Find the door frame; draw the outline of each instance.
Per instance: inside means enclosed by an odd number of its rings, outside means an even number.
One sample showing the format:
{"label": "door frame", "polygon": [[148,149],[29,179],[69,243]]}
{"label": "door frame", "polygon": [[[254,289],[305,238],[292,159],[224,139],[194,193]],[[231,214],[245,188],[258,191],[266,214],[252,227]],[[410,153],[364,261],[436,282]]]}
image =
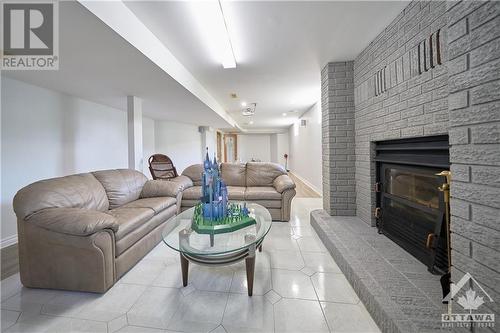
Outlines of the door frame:
{"label": "door frame", "polygon": [[222,161],[222,151],[223,139],[223,135],[220,131],[216,131],[216,149],[217,159],[218,161]]}

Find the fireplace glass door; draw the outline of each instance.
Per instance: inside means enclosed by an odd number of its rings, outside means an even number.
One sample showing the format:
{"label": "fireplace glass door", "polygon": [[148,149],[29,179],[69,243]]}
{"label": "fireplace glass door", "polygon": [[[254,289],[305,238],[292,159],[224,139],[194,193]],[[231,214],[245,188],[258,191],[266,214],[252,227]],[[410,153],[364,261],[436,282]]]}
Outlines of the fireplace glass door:
{"label": "fireplace glass door", "polygon": [[436,256],[436,248],[438,244],[433,243],[442,241],[441,237],[445,209],[443,193],[437,188],[443,184],[443,177],[435,175],[443,169],[430,168],[417,166],[409,166],[387,163],[381,163],[379,172],[381,184],[380,202],[382,211],[381,226],[384,233],[390,238],[431,268],[436,265],[438,269],[443,265]]}

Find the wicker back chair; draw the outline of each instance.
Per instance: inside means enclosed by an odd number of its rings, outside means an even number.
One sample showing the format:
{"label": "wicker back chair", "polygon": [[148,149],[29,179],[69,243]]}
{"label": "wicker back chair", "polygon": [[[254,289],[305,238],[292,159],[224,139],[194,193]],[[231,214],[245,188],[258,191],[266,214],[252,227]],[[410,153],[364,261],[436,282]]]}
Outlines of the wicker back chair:
{"label": "wicker back chair", "polygon": [[174,178],[178,176],[176,169],[171,160],[168,156],[161,154],[153,154],[148,160],[149,165],[149,169],[153,178],[153,179],[168,180]]}

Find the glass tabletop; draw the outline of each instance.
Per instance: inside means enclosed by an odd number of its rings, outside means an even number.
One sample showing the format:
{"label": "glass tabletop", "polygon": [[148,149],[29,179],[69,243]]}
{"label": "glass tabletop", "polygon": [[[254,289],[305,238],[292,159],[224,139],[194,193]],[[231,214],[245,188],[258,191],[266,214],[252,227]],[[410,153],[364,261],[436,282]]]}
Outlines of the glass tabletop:
{"label": "glass tabletop", "polygon": [[268,210],[264,207],[258,204],[252,203],[245,203],[250,212],[249,215],[255,219],[256,224],[231,232],[218,234],[213,235],[213,247],[211,244],[211,235],[207,234],[199,234],[191,228],[192,219],[194,212],[194,207],[191,208],[173,217],[167,222],[162,234],[163,240],[167,246],[177,251],[188,254],[195,255],[219,255],[245,249],[254,244],[260,243],[270,229],[272,224],[272,219]]}

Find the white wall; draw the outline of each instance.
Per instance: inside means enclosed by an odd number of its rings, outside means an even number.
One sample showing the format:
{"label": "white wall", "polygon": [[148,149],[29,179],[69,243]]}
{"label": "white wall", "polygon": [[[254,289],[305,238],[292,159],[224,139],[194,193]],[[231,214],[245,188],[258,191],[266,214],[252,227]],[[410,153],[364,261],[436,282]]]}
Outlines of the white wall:
{"label": "white wall", "polygon": [[119,168],[126,168],[128,164],[127,151],[127,121],[126,112],[108,107],[8,78],[2,76],[1,99],[2,112],[1,153],[2,162],[1,175],[2,180],[1,191],[1,240],[16,236],[17,231],[15,214],[12,209],[12,198],[19,189],[37,180],[100,169]]}
{"label": "white wall", "polygon": [[155,123],[155,145],[156,153],[168,155],[171,158],[179,174],[188,166],[202,162],[201,151],[202,142],[198,126],[194,125],[179,123],[175,123],[157,120]]}
{"label": "white wall", "polygon": [[237,159],[242,162],[247,162],[253,159],[261,160],[263,162],[271,162],[271,134],[247,134],[243,135],[239,134],[237,137],[237,145],[238,155]]}
{"label": "white wall", "polygon": [[285,162],[284,153],[289,154],[289,138],[288,132],[284,133],[279,133],[271,134],[270,137],[271,162],[277,163],[283,165],[285,168]]}
{"label": "white wall", "polygon": [[296,175],[305,181],[309,185],[318,192],[322,194],[322,160],[321,125],[321,105],[319,101],[307,111],[300,119],[305,119],[307,120],[307,126],[301,128],[299,120],[290,127],[289,132],[289,169]]}
{"label": "white wall", "polygon": [[142,132],[143,138],[143,173],[150,178],[152,178],[151,173],[150,175],[148,160],[150,156],[156,153],[155,132],[155,120],[148,118],[143,118],[143,128]]}
{"label": "white wall", "polygon": [[[102,169],[121,168],[128,168],[127,121],[127,115],[125,111],[112,108],[8,78],[2,76],[1,102],[1,234],[2,246],[9,245],[11,240],[15,242],[17,231],[16,218],[12,208],[12,198],[19,189],[37,180]],[[198,126],[154,120],[144,117],[142,133],[143,137],[144,173],[150,178],[147,160],[152,154],[161,153],[171,156],[180,174],[185,167],[201,161],[201,136],[198,130]],[[215,148],[215,131],[211,131],[207,137],[207,143]]]}
{"label": "white wall", "polygon": [[278,150],[277,152],[278,144],[278,134],[275,133],[270,135],[270,156],[271,162],[276,163],[278,163]]}
{"label": "white wall", "polygon": [[289,137],[288,133],[278,133],[277,135],[276,133],[277,139],[277,159],[276,163],[278,163],[284,166],[285,166],[285,160],[284,155],[285,153],[289,155],[290,154],[289,149]]}

